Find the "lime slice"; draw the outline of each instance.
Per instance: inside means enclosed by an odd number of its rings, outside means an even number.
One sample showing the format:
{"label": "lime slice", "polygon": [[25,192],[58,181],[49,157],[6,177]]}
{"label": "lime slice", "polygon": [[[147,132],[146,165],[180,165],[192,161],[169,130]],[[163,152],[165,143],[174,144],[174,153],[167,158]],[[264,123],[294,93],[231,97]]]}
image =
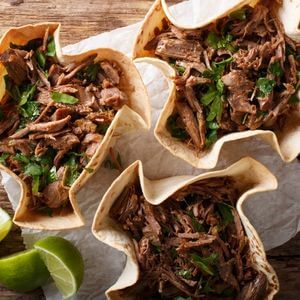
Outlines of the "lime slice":
{"label": "lime slice", "polygon": [[68,241],[60,237],[53,237],[44,238],[35,243],[34,248],[38,250],[52,277],[57,287],[60,291],[65,299],[70,299],[75,295],[79,288],[82,282],[84,273],[84,265],[82,257],[80,253],[76,247]]}
{"label": "lime slice", "polygon": [[4,210],[0,208],[0,242],[6,237],[10,230],[12,225],[12,222],[10,217]]}
{"label": "lime slice", "polygon": [[49,279],[50,275],[37,250],[32,249],[26,251],[20,252],[0,259],[0,282],[7,288],[21,293],[25,293],[33,290],[45,284],[48,279]]}

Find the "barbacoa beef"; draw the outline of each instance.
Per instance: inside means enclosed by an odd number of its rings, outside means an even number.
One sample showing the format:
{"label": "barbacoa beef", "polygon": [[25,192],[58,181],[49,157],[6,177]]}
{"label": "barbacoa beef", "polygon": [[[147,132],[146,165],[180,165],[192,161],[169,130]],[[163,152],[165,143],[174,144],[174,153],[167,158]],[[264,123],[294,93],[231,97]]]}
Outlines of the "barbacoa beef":
{"label": "barbacoa beef", "polygon": [[152,205],[146,201],[142,194],[141,187],[136,183],[127,186],[111,208],[110,215],[132,238],[140,269],[139,281],[133,286],[122,291],[122,297],[132,297],[136,299],[176,299],[180,297],[191,299],[240,299],[254,300],[264,299],[268,287],[265,275],[257,271],[253,267],[249,250],[249,244],[235,206],[240,193],[235,187],[235,183],[231,177],[222,177],[197,182],[180,190],[160,205]]}
{"label": "barbacoa beef", "polygon": [[[168,62],[176,71],[174,82],[177,88],[177,102],[185,101],[192,111],[194,118],[181,113],[182,104],[177,105],[171,117],[179,115],[182,121],[167,127],[173,137],[179,139],[198,151],[202,151],[209,147],[220,137],[231,132],[260,129],[268,129],[275,130],[281,128],[290,112],[298,109],[297,102],[289,100],[299,88],[299,64],[300,44],[286,36],[283,26],[272,8],[273,1],[262,1],[254,7],[246,6],[213,24],[200,29],[190,30],[185,30],[178,28],[171,24],[167,24],[145,48],[154,52],[156,56]],[[201,113],[194,103],[202,104]],[[186,133],[178,135],[178,131]]]}

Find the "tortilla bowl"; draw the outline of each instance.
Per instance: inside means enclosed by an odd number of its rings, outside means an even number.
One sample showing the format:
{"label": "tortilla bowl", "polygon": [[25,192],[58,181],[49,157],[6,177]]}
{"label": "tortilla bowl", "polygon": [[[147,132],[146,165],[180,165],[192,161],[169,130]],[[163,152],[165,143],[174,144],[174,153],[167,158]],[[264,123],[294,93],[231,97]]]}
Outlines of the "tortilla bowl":
{"label": "tortilla bowl", "polygon": [[[183,142],[179,139],[173,137],[167,127],[169,117],[172,117],[176,107],[177,95],[176,85],[174,81],[178,78],[178,72],[166,61],[155,55],[155,51],[147,47],[164,28],[168,24],[173,25],[180,29],[186,30],[199,29],[213,23],[246,5],[253,6],[260,1],[218,1],[218,7],[213,10],[210,1],[205,1],[201,2],[202,8],[200,12],[201,18],[190,24],[180,22],[174,17],[165,0],[156,0],[146,17],[137,37],[133,52],[133,57],[137,63],[142,62],[148,63],[153,65],[160,69],[164,75],[170,82],[170,92],[155,128],[155,136],[160,143],[174,155],[184,160],[196,168],[211,169],[217,165],[219,158],[220,152],[224,144],[233,141],[258,136],[271,145],[274,150],[278,153],[283,161],[290,162],[294,160],[298,155],[300,151],[300,109],[299,103],[295,105],[295,109],[291,110],[282,126],[274,131],[267,128],[228,132],[221,136],[209,147],[203,147],[201,151],[196,147],[191,147],[186,144],[190,142]],[[299,42],[300,32],[298,27],[300,10],[300,4],[299,0],[290,1],[284,0],[282,6],[275,6],[286,33],[294,41]],[[300,90],[295,95],[299,100],[300,96]],[[189,20],[195,19],[194,14]],[[188,3],[198,3],[192,0]],[[206,8],[209,13],[203,13]],[[291,11],[296,12],[291,15]],[[180,7],[176,10],[180,11]]]}
{"label": "tortilla bowl", "polygon": [[[9,48],[11,44],[20,45],[25,45],[31,40],[44,37],[46,30],[49,30],[49,35],[53,35],[55,46],[57,61],[63,66],[72,63],[79,63],[91,56],[95,57],[95,62],[106,60],[112,60],[116,62],[122,73],[119,86],[126,94],[128,98],[128,103],[120,108],[116,113],[105,134],[101,142],[86,166],[74,183],[70,186],[69,193],[70,209],[64,212],[50,216],[29,209],[30,199],[29,187],[14,173],[2,164],[0,165],[0,169],[7,173],[15,179],[21,188],[20,200],[13,219],[14,223],[20,226],[33,229],[54,230],[61,230],[79,227],[84,225],[84,219],[77,202],[76,195],[79,190],[83,187],[85,183],[100,166],[103,161],[106,157],[110,148],[114,145],[116,139],[123,134],[132,131],[140,129],[147,130],[150,128],[150,107],[146,90],[139,74],[132,61],[123,54],[112,49],[102,48],[93,50],[83,53],[71,55],[63,55],[59,41],[60,23],[40,23],[42,24],[28,25],[8,30],[4,35],[0,41],[0,54]],[[5,97],[5,80],[6,70],[2,64],[0,66],[0,94],[1,98],[0,103]]]}
{"label": "tortilla bowl", "polygon": [[106,291],[106,296],[110,299],[125,299],[122,293],[125,289],[129,290],[136,283],[141,275],[134,245],[133,240],[128,233],[123,230],[120,224],[110,216],[110,211],[119,197],[127,186],[136,181],[140,183],[142,194],[146,201],[153,205],[159,205],[179,190],[196,182],[211,178],[217,178],[228,176],[232,177],[237,187],[241,193],[236,205],[236,209],[244,227],[247,236],[249,240],[251,259],[255,269],[265,274],[267,278],[269,286],[267,299],[272,299],[279,289],[279,283],[275,272],[268,262],[265,253],[264,247],[256,231],[243,211],[243,203],[252,195],[263,192],[274,190],[277,188],[277,181],[267,168],[250,157],[246,157],[233,165],[223,170],[210,172],[197,176],[183,176],[173,177],[152,181],[146,178],[143,173],[143,167],[141,162],[137,161],[127,168],[114,182],[101,201],[93,221],[92,230],[95,237],[102,242],[126,254],[127,258],[126,266],[116,283]]}

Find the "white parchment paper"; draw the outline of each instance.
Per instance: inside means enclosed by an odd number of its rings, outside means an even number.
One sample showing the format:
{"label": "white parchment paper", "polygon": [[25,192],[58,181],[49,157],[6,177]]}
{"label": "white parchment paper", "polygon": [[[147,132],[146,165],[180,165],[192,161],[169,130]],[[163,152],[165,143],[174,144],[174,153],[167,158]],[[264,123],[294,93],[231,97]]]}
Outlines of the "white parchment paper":
{"label": "white parchment paper", "polygon": [[[265,164],[275,174],[279,181],[279,187],[277,191],[258,195],[249,199],[245,209],[247,214],[259,233],[267,249],[279,246],[294,236],[300,229],[300,186],[299,182],[300,168],[300,162],[296,161],[290,164],[283,163],[278,155],[267,145],[260,140],[253,138],[243,141],[235,142],[224,146],[221,155],[221,160],[216,168],[223,168],[243,157],[249,155]],[[22,233],[27,247],[31,246],[40,237],[48,235],[59,235],[72,241],[79,249],[84,257],[85,267],[85,274],[84,281],[76,299],[105,299],[103,292],[116,281],[124,266],[125,258],[123,254],[99,242],[92,236],[91,227],[94,214],[104,193],[114,179],[118,176],[118,172],[101,168],[78,194],[79,205],[86,219],[86,226],[80,229],[57,232],[40,232],[29,230],[23,230]],[[150,132],[128,134],[120,138],[115,147],[121,154],[124,167],[138,159],[142,160],[146,176],[152,179],[157,179],[177,175],[196,175],[202,171],[193,168],[183,161],[173,156],[156,141],[153,134],[153,127],[156,122],[168,95],[168,82],[158,70],[151,66],[139,63],[138,67],[149,92],[152,108],[152,128]],[[64,52],[81,52],[100,47],[111,47],[130,55],[135,36],[140,25],[139,23],[86,39],[77,44],[64,47]],[[4,173],[2,181],[13,205],[15,208],[19,199],[19,186],[8,176]],[[52,283],[44,287],[47,299],[55,300],[61,297]],[[176,8],[181,14],[189,11],[190,3],[180,3]]]}

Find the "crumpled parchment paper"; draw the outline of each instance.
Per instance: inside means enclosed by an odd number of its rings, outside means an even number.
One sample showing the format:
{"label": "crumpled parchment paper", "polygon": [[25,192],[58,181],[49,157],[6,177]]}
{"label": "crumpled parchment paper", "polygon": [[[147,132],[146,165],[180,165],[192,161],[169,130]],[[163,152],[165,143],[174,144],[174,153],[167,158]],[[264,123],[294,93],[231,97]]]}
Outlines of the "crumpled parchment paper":
{"label": "crumpled parchment paper", "polygon": [[[253,138],[246,140],[227,144],[222,151],[217,169],[225,167],[248,155],[262,162],[275,174],[279,182],[279,187],[277,191],[257,195],[251,198],[245,206],[245,210],[263,240],[266,249],[270,249],[284,243],[293,237],[300,229],[300,186],[299,182],[300,164],[297,160],[289,164],[283,163],[280,158],[271,148],[259,139]],[[121,273],[124,266],[125,256],[121,253],[103,244],[95,239],[91,232],[91,226],[94,214],[103,195],[111,183],[118,175],[117,171],[101,168],[78,194],[78,201],[81,209],[86,219],[86,226],[79,229],[57,232],[39,232],[26,229],[21,232],[28,249],[37,240],[43,236],[52,235],[59,235],[72,241],[79,249],[84,257],[85,267],[85,277],[76,299],[105,299],[104,291],[113,284]],[[156,140],[153,133],[153,128],[156,122],[168,95],[168,82],[163,76],[161,72],[153,67],[145,64],[137,64],[148,90],[152,107],[152,128],[150,132],[127,134],[120,138],[116,144],[115,150],[120,152],[124,167],[138,159],[143,160],[145,175],[151,179],[156,179],[178,175],[199,175],[202,171],[193,168],[183,161],[173,156],[160,145]],[[101,47],[111,47],[130,55],[136,34],[141,23],[133,25],[86,39],[77,44],[64,47],[64,52],[83,52],[90,49]],[[8,175],[4,174],[2,181],[14,207],[18,204],[19,197],[19,186]],[[53,283],[49,283],[44,289],[47,300],[62,299]],[[179,3],[175,8],[182,13],[189,11],[190,3]]]}

